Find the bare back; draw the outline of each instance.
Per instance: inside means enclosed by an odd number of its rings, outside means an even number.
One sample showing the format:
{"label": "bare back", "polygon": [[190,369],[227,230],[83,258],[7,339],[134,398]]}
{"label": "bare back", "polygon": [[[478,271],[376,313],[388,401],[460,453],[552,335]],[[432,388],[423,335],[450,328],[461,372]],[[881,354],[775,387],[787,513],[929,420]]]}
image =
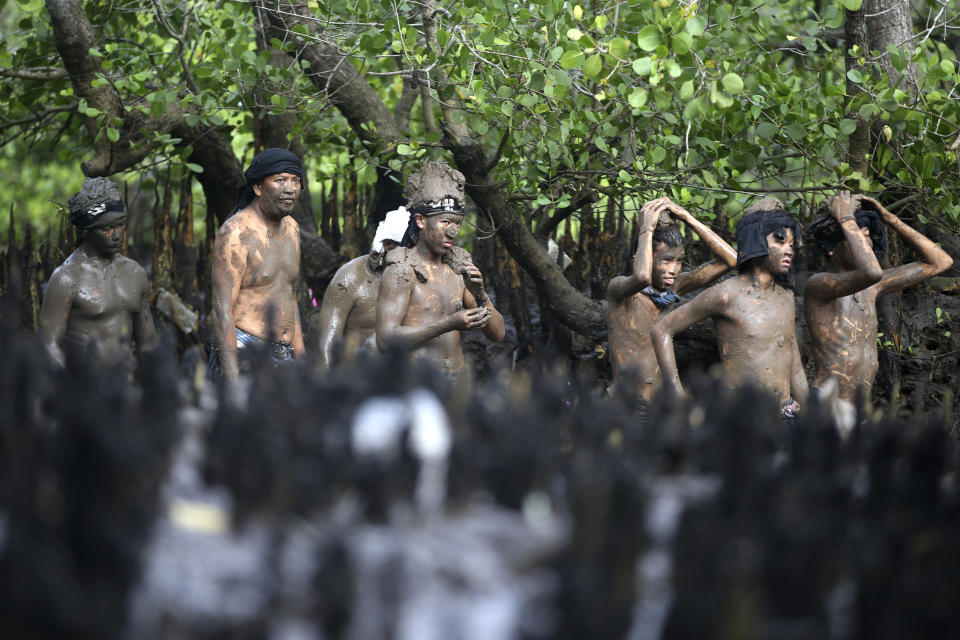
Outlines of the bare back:
{"label": "bare back", "polygon": [[339,268],[325,292],[321,309],[320,357],[325,368],[332,366],[333,345],[339,340],[343,340],[348,356],[363,350],[376,351],[375,331],[377,298],[382,271],[376,271],[370,267],[370,256],[359,256]]}

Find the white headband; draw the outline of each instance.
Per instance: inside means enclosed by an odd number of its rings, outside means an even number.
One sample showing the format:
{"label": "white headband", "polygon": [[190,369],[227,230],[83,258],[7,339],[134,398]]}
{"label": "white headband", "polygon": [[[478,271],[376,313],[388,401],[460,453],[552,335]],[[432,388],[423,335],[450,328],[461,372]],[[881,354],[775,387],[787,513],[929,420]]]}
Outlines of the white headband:
{"label": "white headband", "polygon": [[383,240],[392,240],[397,243],[401,241],[408,225],[409,219],[409,212],[402,206],[395,210],[387,213],[384,221],[379,224],[372,244],[372,251],[378,253],[383,251]]}

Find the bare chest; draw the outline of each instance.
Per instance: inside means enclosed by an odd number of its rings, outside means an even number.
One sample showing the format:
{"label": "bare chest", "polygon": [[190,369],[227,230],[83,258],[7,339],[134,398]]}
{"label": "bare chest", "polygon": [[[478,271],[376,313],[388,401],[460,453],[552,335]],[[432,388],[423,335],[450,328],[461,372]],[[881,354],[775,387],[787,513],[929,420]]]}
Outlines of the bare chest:
{"label": "bare chest", "polygon": [[244,288],[262,287],[283,283],[291,283],[296,280],[299,273],[299,250],[295,241],[290,236],[270,237],[262,238],[257,238],[249,240],[247,257],[242,284]]}
{"label": "bare chest", "polygon": [[410,303],[408,307],[408,315],[414,315],[422,319],[437,318],[455,313],[463,309],[463,290],[464,286],[462,278],[447,268],[433,272],[426,282],[417,281],[411,294]]}
{"label": "bare chest", "polygon": [[108,317],[121,313],[133,313],[137,311],[143,292],[134,278],[126,277],[115,267],[111,266],[102,271],[95,269],[85,269],[79,277],[71,309],[71,314],[77,314],[80,318],[93,319]]}
{"label": "bare chest", "polygon": [[771,346],[785,347],[793,335],[795,327],[795,310],[792,296],[780,291],[764,295],[757,295],[754,291],[750,291],[740,296],[728,307],[727,312],[717,323],[718,332],[729,334],[729,338],[755,344],[767,344]]}

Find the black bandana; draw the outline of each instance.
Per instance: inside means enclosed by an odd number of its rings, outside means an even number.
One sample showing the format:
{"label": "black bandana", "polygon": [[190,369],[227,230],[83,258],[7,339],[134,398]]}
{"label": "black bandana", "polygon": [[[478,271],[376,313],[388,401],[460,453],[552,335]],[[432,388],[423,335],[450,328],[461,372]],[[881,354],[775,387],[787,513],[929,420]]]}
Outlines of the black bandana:
{"label": "black bandana", "polygon": [[795,242],[800,243],[801,233],[801,227],[794,217],[788,212],[781,210],[772,210],[768,211],[757,211],[744,215],[738,222],[736,226],[736,235],[738,255],[737,260],[738,270],[742,270],[744,263],[754,258],[767,256],[769,252],[766,236],[782,228],[793,229]]}
{"label": "black bandana", "polygon": [[105,224],[115,224],[125,222],[126,218],[125,207],[122,201],[110,200],[93,204],[81,208],[70,210],[69,219],[81,232],[97,226],[105,226]]}
{"label": "black bandana", "polygon": [[444,213],[453,213],[461,216],[463,212],[463,206],[454,198],[445,198],[436,202],[422,202],[409,209],[410,215],[407,228],[400,243],[400,246],[409,248],[416,245],[419,237],[419,228],[415,220],[415,215],[419,214],[427,217]]}
{"label": "black bandana", "polygon": [[289,150],[278,148],[272,148],[266,150],[254,157],[244,175],[246,184],[238,190],[238,198],[232,214],[245,208],[254,200],[256,196],[253,190],[253,185],[274,174],[287,173],[299,176],[304,187],[306,186],[305,174],[300,158]]}
{"label": "black bandana", "polygon": [[663,291],[656,290],[651,284],[640,292],[647,295],[658,308],[662,308],[670,306],[677,303],[680,299],[678,295],[674,292],[669,290]]}
{"label": "black bandana", "polygon": [[[805,228],[805,235],[816,243],[824,254],[833,249],[844,237],[842,228],[832,215],[820,216]],[[859,228],[868,228],[873,247],[874,254],[879,257],[885,253],[887,244],[886,232],[881,217],[877,212],[872,210],[858,209],[853,216]]]}

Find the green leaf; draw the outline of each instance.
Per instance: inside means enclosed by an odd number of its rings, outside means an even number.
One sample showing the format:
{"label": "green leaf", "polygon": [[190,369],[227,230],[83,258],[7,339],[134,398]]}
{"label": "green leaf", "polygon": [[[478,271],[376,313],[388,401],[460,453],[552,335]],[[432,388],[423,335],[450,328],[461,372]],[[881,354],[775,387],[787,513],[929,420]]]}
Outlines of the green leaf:
{"label": "green leaf", "polygon": [[642,77],[650,74],[652,67],[652,61],[650,57],[645,57],[635,60],[632,64],[632,68],[635,74]]}
{"label": "green leaf", "polygon": [[694,82],[692,79],[682,83],[679,92],[679,96],[680,100],[685,102],[689,100],[693,95],[694,91]]}
{"label": "green leaf", "polygon": [[502,102],[500,109],[503,114],[507,116],[511,116],[514,110],[514,106],[512,102]]}
{"label": "green leaf", "polygon": [[623,38],[613,38],[609,44],[609,51],[611,55],[622,59],[626,57],[629,48],[630,42]]}
{"label": "green leaf", "polygon": [[693,43],[693,39],[691,35],[685,32],[681,32],[674,35],[671,40],[672,49],[677,55],[682,56],[687,54],[690,50]]}
{"label": "green leaf", "polygon": [[640,30],[637,36],[637,42],[639,47],[643,50],[649,52],[657,48],[662,43],[661,35],[659,27],[652,25],[647,25]]}
{"label": "green leaf", "polygon": [[107,137],[109,141],[114,143],[118,141],[120,137],[119,131],[112,127],[107,127],[106,132]]}
{"label": "green leaf", "polygon": [[594,24],[596,30],[602,32],[608,24],[608,18],[602,14],[595,17]]}
{"label": "green leaf", "polygon": [[722,83],[725,91],[731,94],[739,93],[743,88],[743,82],[739,75],[731,72],[725,75],[722,79]]}
{"label": "green leaf", "polygon": [[186,168],[190,170],[191,172],[199,174],[199,173],[203,173],[203,166],[193,163],[185,163]]}
{"label": "green leaf", "polygon": [[855,83],[859,84],[863,83],[863,77],[860,71],[856,69],[850,69],[846,75],[849,80]]}
{"label": "green leaf", "polygon": [[777,132],[778,126],[770,122],[764,121],[756,126],[755,133],[761,140],[771,140]]}
{"label": "green leaf", "polygon": [[410,146],[402,143],[397,146],[397,154],[403,156],[408,156],[414,154]]}
{"label": "green leaf", "polygon": [[590,78],[596,77],[602,70],[602,59],[599,54],[595,54],[587,58],[583,64],[582,68],[585,75]]}
{"label": "green leaf", "polygon": [[633,90],[629,96],[628,101],[631,107],[638,109],[642,108],[646,103],[648,98],[648,94],[647,90],[638,88]]}
{"label": "green leaf", "polygon": [[658,164],[662,162],[665,158],[667,154],[666,150],[663,148],[658,146],[653,148],[650,153],[650,159],[653,164]]}
{"label": "green leaf", "polygon": [[805,136],[806,132],[805,128],[801,125],[796,123],[792,123],[794,124],[787,125],[784,129],[788,136],[794,139],[799,140]]}
{"label": "green leaf", "polygon": [[862,7],[863,0],[841,0],[842,5],[849,11],[857,11]]}
{"label": "green leaf", "polygon": [[857,121],[850,119],[843,119],[839,124],[839,131],[844,135],[849,135],[853,133],[856,129],[857,125]]}
{"label": "green leaf", "polygon": [[564,69],[570,69],[579,66],[583,60],[583,53],[577,50],[569,50],[560,58],[560,66]]}
{"label": "green leaf", "polygon": [[580,30],[575,28],[572,28],[567,31],[566,35],[570,40],[577,41],[581,38],[583,34]]}
{"label": "green leaf", "polygon": [[698,15],[694,15],[688,20],[684,26],[685,32],[695,37],[703,35],[705,28],[705,20]]}

